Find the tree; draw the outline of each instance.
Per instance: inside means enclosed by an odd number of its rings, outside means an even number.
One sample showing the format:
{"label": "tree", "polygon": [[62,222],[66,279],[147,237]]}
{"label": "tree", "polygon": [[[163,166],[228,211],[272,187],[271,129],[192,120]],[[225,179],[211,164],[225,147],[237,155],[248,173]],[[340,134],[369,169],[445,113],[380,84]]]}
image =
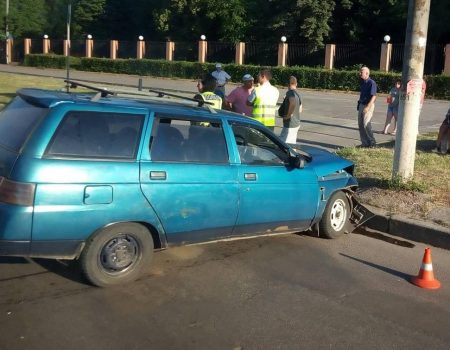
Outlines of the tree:
{"label": "tree", "polygon": [[86,34],[90,33],[91,34],[96,32],[101,21],[104,17],[105,10],[106,0],[74,0],[73,3],[72,32],[75,38],[79,38]]}
{"label": "tree", "polygon": [[[10,1],[8,23],[9,31],[14,37],[33,36],[37,36],[41,37],[44,33],[47,15],[47,12],[45,0],[23,0],[15,2]],[[3,19],[5,15],[5,9],[2,8],[1,14]],[[3,22],[3,28],[5,28],[4,20]]]}

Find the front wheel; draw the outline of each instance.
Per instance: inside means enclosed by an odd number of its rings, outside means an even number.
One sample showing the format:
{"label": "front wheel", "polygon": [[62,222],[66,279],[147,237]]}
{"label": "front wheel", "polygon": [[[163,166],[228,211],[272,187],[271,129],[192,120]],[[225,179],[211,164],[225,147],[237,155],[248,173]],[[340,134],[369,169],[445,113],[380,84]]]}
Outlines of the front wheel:
{"label": "front wheel", "polygon": [[321,221],[319,223],[319,232],[320,236],[331,239],[340,237],[344,234],[349,222],[350,214],[350,207],[349,202],[346,196],[342,191],[338,191],[333,194],[329,199],[324,211]]}
{"label": "front wheel", "polygon": [[144,226],[134,223],[123,223],[106,227],[98,231],[87,241],[80,258],[81,267],[88,280],[94,285],[103,287],[132,281],[139,277],[142,270],[152,258],[154,245],[152,237],[150,233]]}

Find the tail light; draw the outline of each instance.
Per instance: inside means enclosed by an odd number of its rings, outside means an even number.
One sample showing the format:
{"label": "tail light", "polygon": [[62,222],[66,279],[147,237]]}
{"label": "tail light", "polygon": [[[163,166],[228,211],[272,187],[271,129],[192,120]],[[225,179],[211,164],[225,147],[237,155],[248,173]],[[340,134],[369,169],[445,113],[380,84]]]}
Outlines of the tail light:
{"label": "tail light", "polygon": [[36,185],[32,183],[22,183],[9,180],[3,177],[0,177],[0,202],[17,205],[26,206],[31,206],[33,205],[35,190]]}

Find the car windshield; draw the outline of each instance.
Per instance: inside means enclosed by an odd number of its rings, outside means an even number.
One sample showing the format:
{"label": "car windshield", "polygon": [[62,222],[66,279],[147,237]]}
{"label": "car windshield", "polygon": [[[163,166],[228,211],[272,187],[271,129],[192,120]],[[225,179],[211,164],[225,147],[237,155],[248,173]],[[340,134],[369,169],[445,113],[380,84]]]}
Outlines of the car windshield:
{"label": "car windshield", "polygon": [[48,109],[37,107],[30,104],[25,101],[20,97],[16,97],[13,101],[0,112],[0,145],[3,147],[18,153],[21,148],[42,116],[47,113]]}

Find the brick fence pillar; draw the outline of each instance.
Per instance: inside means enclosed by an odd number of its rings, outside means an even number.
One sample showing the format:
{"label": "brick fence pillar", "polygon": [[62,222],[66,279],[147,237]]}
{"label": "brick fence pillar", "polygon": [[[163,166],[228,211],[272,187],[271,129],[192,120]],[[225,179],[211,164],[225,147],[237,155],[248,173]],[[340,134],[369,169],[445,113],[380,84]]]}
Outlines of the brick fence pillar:
{"label": "brick fence pillar", "polygon": [[87,58],[91,58],[93,54],[93,49],[94,43],[93,39],[89,38],[85,40],[85,55]]}
{"label": "brick fence pillar", "polygon": [[50,43],[50,39],[48,37],[44,36],[43,41],[43,54],[48,54],[50,51],[51,44]]}
{"label": "brick fence pillar", "polygon": [[117,58],[117,55],[119,44],[118,40],[110,40],[110,59],[114,59],[113,60]]}
{"label": "brick fence pillar", "polygon": [[31,46],[32,42],[30,38],[25,38],[24,41],[24,55],[29,55],[31,52]]}
{"label": "brick fence pillar", "polygon": [[278,66],[282,66],[282,67],[286,66],[287,61],[288,45],[287,43],[283,42],[278,44]]}
{"label": "brick fence pillar", "polygon": [[200,40],[198,43],[198,62],[200,63],[204,63],[206,62],[207,52],[207,41],[205,40]]}
{"label": "brick fence pillar", "polygon": [[336,45],[334,44],[326,44],[325,53],[325,63],[324,65],[325,69],[333,70],[334,64]]}
{"label": "brick fence pillar", "polygon": [[445,49],[445,58],[444,69],[443,74],[446,75],[450,76],[450,44],[446,44]]}
{"label": "brick fence pillar", "polygon": [[70,50],[70,40],[64,39],[63,42],[63,50],[64,52],[63,51],[64,56],[69,56]]}
{"label": "brick fence pillar", "polygon": [[236,44],[235,62],[238,65],[242,65],[244,64],[245,50],[245,44],[244,42],[240,42]]}
{"label": "brick fence pillar", "polygon": [[392,44],[384,43],[382,44],[381,45],[380,64],[380,71],[388,72],[390,68],[391,57],[392,53]]}
{"label": "brick fence pillar", "polygon": [[169,40],[169,41],[166,42],[166,60],[171,61],[173,61],[174,57],[175,46],[175,42],[173,42]]}

